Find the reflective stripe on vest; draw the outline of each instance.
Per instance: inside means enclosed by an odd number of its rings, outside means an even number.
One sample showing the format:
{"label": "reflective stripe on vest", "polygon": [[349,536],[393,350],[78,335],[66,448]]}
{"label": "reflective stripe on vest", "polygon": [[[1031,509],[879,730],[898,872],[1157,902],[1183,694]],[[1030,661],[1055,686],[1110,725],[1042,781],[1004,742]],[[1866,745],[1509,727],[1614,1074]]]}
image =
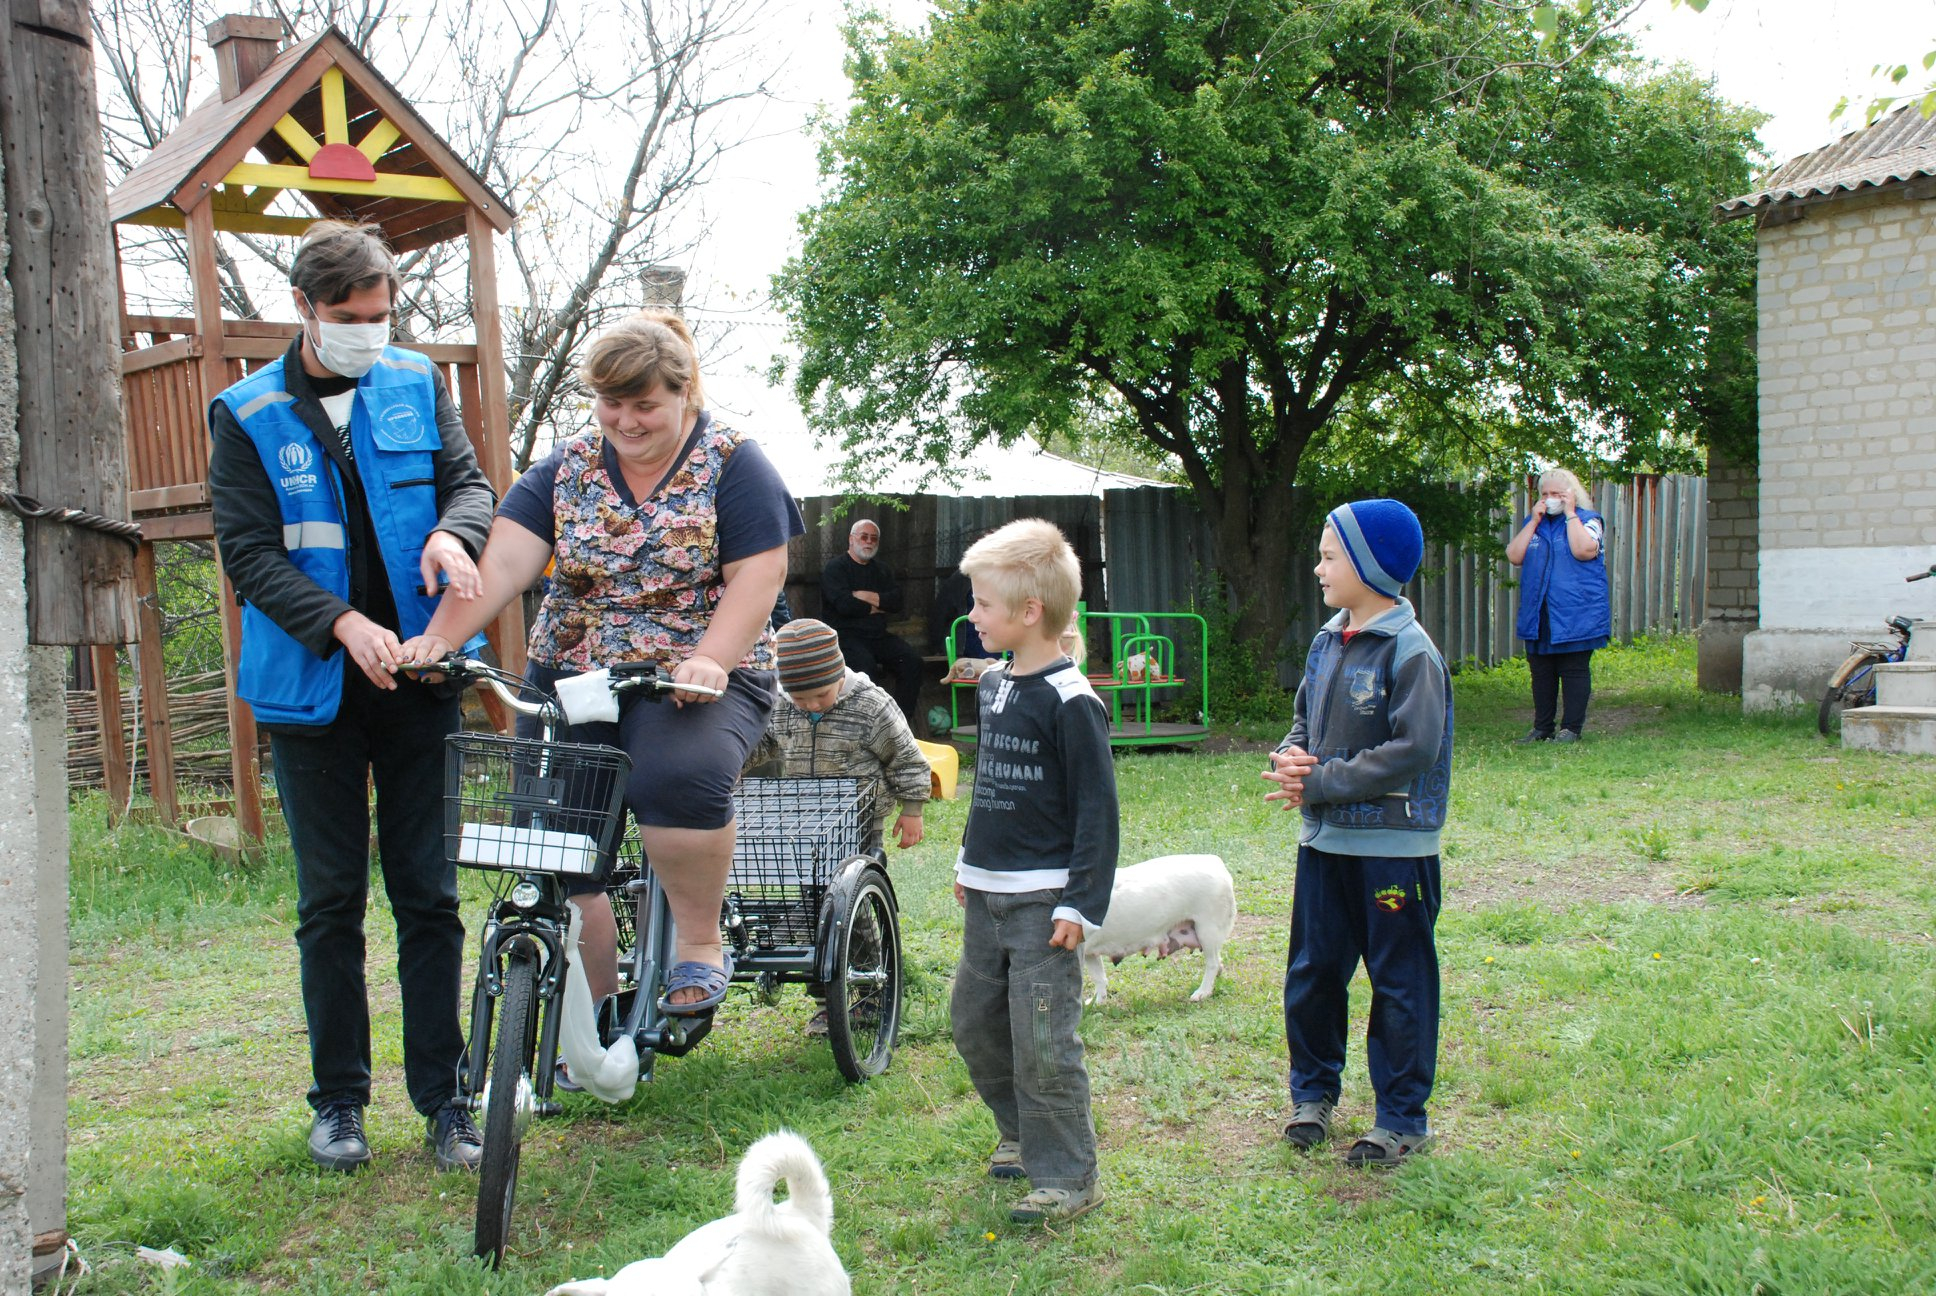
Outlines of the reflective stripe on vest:
{"label": "reflective stripe on vest", "polygon": [[[400,639],[422,633],[437,602],[418,593],[423,545],[438,521],[434,458],[442,443],[436,422],[436,390],[428,361],[393,346],[357,385],[350,420],[351,446],[378,550],[398,614]],[[347,601],[351,592],[341,473],[298,410],[285,382],[285,356],[234,385],[215,398],[228,405],[259,454],[281,512],[284,544],[293,565],[322,588]],[[343,667],[340,647],[321,659],[251,605],[245,605],[237,691],[263,722],[319,726],[333,721],[340,705]]]}

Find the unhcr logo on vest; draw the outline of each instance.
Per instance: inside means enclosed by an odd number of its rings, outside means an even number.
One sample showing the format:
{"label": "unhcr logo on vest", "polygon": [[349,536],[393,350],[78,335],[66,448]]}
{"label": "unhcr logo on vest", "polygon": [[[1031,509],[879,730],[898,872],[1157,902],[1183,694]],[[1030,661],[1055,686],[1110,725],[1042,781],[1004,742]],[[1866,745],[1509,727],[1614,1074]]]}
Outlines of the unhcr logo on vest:
{"label": "unhcr logo on vest", "polygon": [[319,476],[310,470],[314,462],[313,452],[302,444],[291,442],[284,445],[277,451],[277,460],[285,475],[280,478],[279,484],[285,492],[302,493],[316,489],[319,484]]}

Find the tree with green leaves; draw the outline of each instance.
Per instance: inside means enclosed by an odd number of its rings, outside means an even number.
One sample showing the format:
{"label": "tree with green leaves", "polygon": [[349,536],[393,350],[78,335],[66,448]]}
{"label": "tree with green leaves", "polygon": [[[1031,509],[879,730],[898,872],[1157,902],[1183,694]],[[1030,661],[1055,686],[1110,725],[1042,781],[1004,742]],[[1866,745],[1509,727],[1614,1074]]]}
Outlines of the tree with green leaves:
{"label": "tree with green leaves", "polygon": [[945,464],[967,444],[1109,425],[1175,460],[1214,525],[1221,574],[1242,605],[1242,632],[1273,646],[1287,629],[1286,576],[1311,539],[1292,516],[1292,484],[1321,478],[1343,492],[1542,456],[1648,466],[1682,459],[1705,437],[1752,429],[1752,238],[1710,219],[1713,201],[1746,188],[1755,116],[1721,103],[1689,75],[1648,73],[1606,38],[1558,60],[1524,24],[1454,1],[942,0],[926,30],[908,34],[861,22],[849,33],[856,106],[825,143],[830,196],[804,218],[805,245],[775,283],[802,350],[792,378],[817,427],[838,437],[856,474],[888,460]]}

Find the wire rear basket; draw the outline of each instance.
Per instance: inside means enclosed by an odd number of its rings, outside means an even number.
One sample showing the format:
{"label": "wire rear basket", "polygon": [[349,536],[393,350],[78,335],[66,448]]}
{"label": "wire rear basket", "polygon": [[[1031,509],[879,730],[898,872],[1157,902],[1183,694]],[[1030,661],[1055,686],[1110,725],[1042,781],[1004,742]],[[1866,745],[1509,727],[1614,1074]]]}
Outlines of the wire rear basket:
{"label": "wire rear basket", "polygon": [[459,733],[447,739],[445,822],[446,853],[453,862],[470,867],[526,873],[590,875],[614,852],[624,821],[623,797],[632,762],[623,750],[604,746],[501,737],[495,734]]}
{"label": "wire rear basket", "polygon": [[811,945],[816,941],[819,912],[826,890],[844,862],[863,851],[873,807],[873,798],[861,780],[836,778],[745,779],[736,792],[737,840],[727,888],[760,944]]}

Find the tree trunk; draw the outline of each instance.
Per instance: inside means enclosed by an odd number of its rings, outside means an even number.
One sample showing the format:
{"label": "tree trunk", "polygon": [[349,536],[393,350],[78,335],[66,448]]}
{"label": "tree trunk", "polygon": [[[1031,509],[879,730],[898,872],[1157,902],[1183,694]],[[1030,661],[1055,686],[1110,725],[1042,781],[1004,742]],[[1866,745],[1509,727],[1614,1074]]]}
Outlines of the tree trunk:
{"label": "tree trunk", "polygon": [[1291,617],[1289,579],[1299,538],[1293,527],[1292,491],[1289,479],[1249,483],[1227,500],[1215,534],[1219,567],[1237,619],[1236,629],[1240,639],[1257,647],[1264,662],[1274,664],[1286,657],[1284,639]]}

